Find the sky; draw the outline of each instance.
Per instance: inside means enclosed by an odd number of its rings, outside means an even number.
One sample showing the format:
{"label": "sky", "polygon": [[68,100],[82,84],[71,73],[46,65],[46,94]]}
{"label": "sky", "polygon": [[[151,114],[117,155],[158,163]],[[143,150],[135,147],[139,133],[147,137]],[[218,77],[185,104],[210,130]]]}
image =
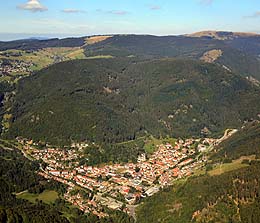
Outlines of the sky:
{"label": "sky", "polygon": [[1,5],[0,10],[0,40],[7,40],[31,37],[56,37],[83,36],[101,34],[139,34],[170,35],[185,34],[205,30],[237,31],[242,32],[255,32],[260,33],[260,0],[0,0]]}

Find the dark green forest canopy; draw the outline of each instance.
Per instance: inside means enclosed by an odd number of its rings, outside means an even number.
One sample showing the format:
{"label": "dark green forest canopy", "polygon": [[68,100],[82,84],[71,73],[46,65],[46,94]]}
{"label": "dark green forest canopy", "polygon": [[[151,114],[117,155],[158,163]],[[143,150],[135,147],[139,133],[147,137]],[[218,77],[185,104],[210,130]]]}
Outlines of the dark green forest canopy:
{"label": "dark green forest canopy", "polygon": [[222,55],[214,62],[223,65],[229,68],[234,72],[243,76],[252,76],[260,80],[260,64],[258,56],[260,54],[259,37],[245,37],[227,38],[225,41],[207,37],[194,38],[185,36],[163,36],[139,35],[116,35],[105,40],[91,45],[87,45],[84,47],[86,56],[111,55],[116,57],[125,56],[137,56],[151,59],[154,58],[163,58],[172,57],[181,58],[200,59],[203,55],[206,52],[217,49],[222,51]]}
{"label": "dark green forest canopy", "polygon": [[245,120],[256,118],[260,107],[259,95],[260,89],[249,82],[245,78],[234,74],[216,65],[203,63],[191,60],[175,59],[163,59],[148,61],[138,61],[138,59],[117,59],[79,60],[64,62],[47,68],[30,77],[21,80],[18,86],[12,109],[13,121],[9,133],[9,137],[21,136],[55,143],[68,143],[72,140],[89,140],[108,144],[135,139],[146,134],[151,134],[155,136],[168,135],[179,137],[199,136],[202,128],[207,127],[212,135],[220,134],[225,128],[234,128],[242,125]]}

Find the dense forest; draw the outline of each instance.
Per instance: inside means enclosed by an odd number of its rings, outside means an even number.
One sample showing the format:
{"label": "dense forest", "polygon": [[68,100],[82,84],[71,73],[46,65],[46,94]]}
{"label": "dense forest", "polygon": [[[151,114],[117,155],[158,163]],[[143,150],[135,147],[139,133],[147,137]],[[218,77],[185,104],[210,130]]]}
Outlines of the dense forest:
{"label": "dense forest", "polygon": [[[217,49],[222,51],[222,55],[214,62],[223,65],[229,68],[233,71],[244,76],[253,76],[260,79],[259,70],[260,72],[260,64],[257,56],[260,54],[259,41],[259,36],[253,37],[241,37],[237,36],[233,38],[230,36],[223,40],[216,39],[205,36],[198,38],[194,38],[187,36],[161,36],[163,37],[147,35],[116,35],[111,38],[109,38],[104,41],[91,45],[87,45],[84,47],[86,56],[111,55],[116,57],[129,56],[133,56],[143,57],[148,59],[155,58],[159,58],[172,57],[181,58],[200,59],[205,52]],[[223,35],[233,35],[227,33]]]}
{"label": "dense forest", "polygon": [[[55,188],[52,184],[51,185],[41,177],[34,172],[39,169],[39,164],[28,160],[19,152],[10,148],[5,148],[1,147],[0,150],[0,207],[0,222],[15,222],[49,222],[68,222],[54,207],[44,204],[40,201],[36,204],[29,203],[28,201],[22,200],[16,198],[15,193],[17,193],[25,190],[34,189],[40,187],[43,189],[47,189],[48,187]],[[61,188],[64,186],[61,185],[56,188]],[[41,183],[45,182],[45,185],[41,184]]]}
{"label": "dense forest", "polygon": [[165,59],[149,61],[138,61],[138,59],[118,59],[92,60],[78,60],[66,62],[51,66],[30,77],[21,80],[18,85],[11,112],[13,117],[10,130],[7,136],[12,138],[18,136],[26,137],[58,144],[67,144],[74,140],[78,141],[87,140],[99,143],[110,144],[132,140],[144,135],[184,137],[201,136],[201,130],[207,127],[209,136],[221,134],[227,128],[233,128],[242,125],[244,121],[257,117],[260,106],[258,98],[260,89],[247,80],[224,69],[217,65],[202,63],[191,60]]}
{"label": "dense forest", "polygon": [[14,90],[15,88],[15,86],[8,83],[8,82],[3,81],[1,82],[0,83],[0,124],[1,122],[0,127],[0,132],[2,132],[2,120],[5,113],[6,112],[4,106],[5,94],[6,94]]}
{"label": "dense forest", "polygon": [[44,40],[32,39],[19,40],[7,42],[1,42],[0,40],[0,50],[3,51],[11,49],[22,50],[38,50],[43,48],[54,47],[79,47],[84,45],[85,41],[85,37],[81,37],[79,38],[71,38],[59,39],[57,38]]}

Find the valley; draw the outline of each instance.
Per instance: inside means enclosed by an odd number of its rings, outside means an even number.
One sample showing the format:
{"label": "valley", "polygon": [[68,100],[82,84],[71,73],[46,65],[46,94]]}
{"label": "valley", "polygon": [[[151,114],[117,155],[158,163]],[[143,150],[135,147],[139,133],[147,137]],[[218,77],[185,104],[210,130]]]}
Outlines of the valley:
{"label": "valley", "polygon": [[143,223],[150,222],[256,222],[260,219],[258,211],[259,204],[260,112],[260,88],[259,35],[239,33],[210,31],[190,35],[168,36],[136,35],[101,35],[75,38],[0,42],[0,106],[1,127],[0,150],[1,168],[0,221],[5,222],[18,218],[22,222],[98,222]]}
{"label": "valley", "polygon": [[[64,195],[64,199],[76,206],[86,213],[91,213],[101,218],[108,215],[101,210],[103,206],[113,210],[121,210],[134,216],[136,215],[130,212],[132,205],[138,206],[144,198],[152,196],[159,191],[172,185],[176,182],[191,176],[196,172],[204,170],[208,160],[208,153],[216,146],[236,133],[237,130],[229,131],[229,133],[219,139],[208,138],[176,140],[173,145],[169,143],[164,139],[165,144],[160,144],[156,145],[156,151],[151,154],[144,153],[139,155],[136,163],[114,164],[103,164],[99,166],[94,166],[82,165],[81,158],[88,159],[84,154],[84,151],[91,149],[91,143],[73,143],[70,147],[64,148],[60,148],[49,146],[43,146],[38,143],[24,139],[18,139],[19,147],[22,151],[25,157],[31,160],[36,160],[42,162],[38,171],[39,175],[45,178],[54,180],[69,186],[66,193]],[[32,195],[23,195],[23,193],[17,197],[35,201]],[[238,166],[232,169],[246,167],[245,166]],[[208,173],[214,175],[213,169]],[[218,168],[216,165],[215,172]],[[225,173],[224,166],[222,168]]]}

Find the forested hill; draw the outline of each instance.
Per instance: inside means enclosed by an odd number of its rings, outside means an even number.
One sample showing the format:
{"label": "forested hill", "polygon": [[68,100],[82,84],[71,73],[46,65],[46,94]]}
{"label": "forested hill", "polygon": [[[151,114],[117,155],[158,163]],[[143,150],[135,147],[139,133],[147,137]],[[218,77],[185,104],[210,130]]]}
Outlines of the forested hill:
{"label": "forested hill", "polygon": [[247,123],[233,135],[218,146],[211,153],[209,163],[205,166],[206,172],[200,173],[195,171],[195,175],[185,180],[179,180],[175,182],[173,186],[165,189],[154,196],[144,201],[142,205],[138,208],[138,222],[177,222],[218,222],[227,223],[231,222],[240,223],[256,223],[260,221],[260,216],[259,212],[260,202],[259,196],[260,190],[259,182],[260,154],[260,125],[259,120]]}
{"label": "forested hill", "polygon": [[161,36],[139,35],[116,35],[98,43],[85,46],[85,54],[88,56],[107,55],[115,56],[139,56],[147,58],[177,57],[182,58],[186,58],[199,59],[220,64],[231,70],[244,76],[252,76],[260,80],[260,64],[259,60],[260,48],[259,43],[260,38],[258,36],[244,37],[238,37],[231,39],[223,39],[225,40],[216,39],[205,36],[200,37],[178,36]]}
{"label": "forested hill", "polygon": [[251,76],[260,80],[260,64],[259,60],[260,50],[260,36],[255,34],[224,32],[203,32],[189,35],[171,36],[134,35],[93,36],[74,38],[38,40],[34,39],[21,40],[5,42],[0,42],[0,51],[11,50],[36,51],[48,48],[61,48],[78,47],[85,51],[85,56],[90,57],[96,56],[131,57],[158,58],[172,57],[187,58],[197,59],[213,63],[224,65],[226,69],[230,69],[234,72],[246,76]]}
{"label": "forested hill", "polygon": [[216,154],[213,154],[212,158],[214,161],[225,160],[231,161],[239,158],[242,156],[250,156],[255,155],[259,160],[260,154],[260,122],[258,121],[254,121],[248,123],[242,127],[239,131],[227,140],[226,140],[218,146]]}
{"label": "forested hill", "polygon": [[85,37],[80,37],[82,38],[71,38],[59,39],[57,38],[44,40],[32,39],[19,40],[6,42],[1,42],[0,40],[0,49],[1,51],[13,49],[20,50],[36,50],[44,48],[53,47],[79,47],[84,45],[85,41]]}
{"label": "forested hill", "polygon": [[240,223],[256,223],[260,221],[260,216],[259,212],[260,202],[259,196],[260,190],[259,183],[260,166],[259,162],[255,162],[248,166],[235,171],[228,172],[215,176],[205,175],[197,177],[192,177],[184,181],[177,181],[175,185],[162,191],[145,201],[138,210],[138,223],[155,222],[163,222],[168,223],[173,222],[177,223],[190,222],[195,222],[199,223],[212,222],[231,223],[229,222]]}
{"label": "forested hill", "polygon": [[135,59],[118,59],[80,60],[66,62],[54,65],[20,81],[11,111],[12,117],[11,127],[7,135],[11,137],[21,136],[55,143],[68,143],[72,140],[92,140],[98,142],[111,143],[134,139],[145,134],[151,134],[157,136],[163,135],[182,136],[198,136],[205,127],[208,129],[207,134],[212,135],[221,133],[224,129],[241,126],[245,120],[256,118],[260,108],[259,95],[260,89],[249,81],[224,69],[217,65],[198,62],[199,61],[176,59],[162,59],[142,62]]}

